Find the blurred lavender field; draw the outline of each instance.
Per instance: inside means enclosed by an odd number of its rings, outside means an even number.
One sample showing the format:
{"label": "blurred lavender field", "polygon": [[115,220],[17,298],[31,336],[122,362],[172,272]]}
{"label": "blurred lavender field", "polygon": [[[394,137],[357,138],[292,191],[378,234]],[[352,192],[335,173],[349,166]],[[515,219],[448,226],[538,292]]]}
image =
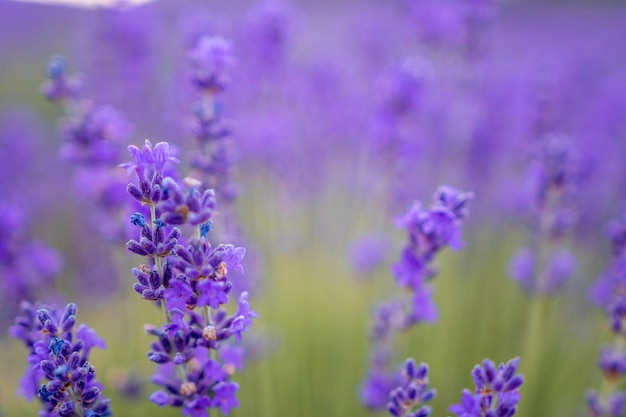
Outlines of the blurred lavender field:
{"label": "blurred lavender field", "polygon": [[[197,341],[211,351],[226,378],[220,384],[238,383],[238,406],[219,409],[217,385],[209,387],[212,416],[395,415],[384,409],[406,357],[429,363],[427,385],[437,389],[431,416],[459,414],[447,407],[460,401],[462,388],[473,388],[472,366],[490,357],[496,364],[519,356],[524,383],[516,416],[626,416],[626,3],[610,2],[522,2],[493,0],[286,1],[220,1],[162,0],[138,7],[78,8],[16,2],[0,2],[0,416],[34,415],[42,407],[15,394],[25,386],[19,382],[31,347],[25,349],[10,328],[22,302],[77,303],[80,322],[86,322],[107,343],[90,357],[115,416],[181,415],[181,409],[160,406],[200,400],[187,386],[147,399],[158,388],[151,381],[157,330],[144,332],[144,323],[160,326],[173,312],[165,312],[165,296],[140,275],[154,267],[161,274],[162,291],[171,290],[164,276],[170,264],[189,275],[181,248],[153,257],[141,238],[181,224],[180,245],[229,243],[239,250],[212,265],[210,276],[232,295],[222,314],[236,317],[242,309],[240,293],[260,316],[222,344],[243,355],[231,363],[212,337],[221,331],[217,307],[202,319],[192,319],[196,301],[181,304],[181,315],[193,320],[207,320]],[[145,192],[140,184],[147,140],[168,142],[170,154],[155,181],[163,190]],[[205,199],[200,210],[192,198],[197,189],[214,188],[217,209]],[[126,186],[138,180],[139,198]],[[129,144],[143,156],[128,157]]]}

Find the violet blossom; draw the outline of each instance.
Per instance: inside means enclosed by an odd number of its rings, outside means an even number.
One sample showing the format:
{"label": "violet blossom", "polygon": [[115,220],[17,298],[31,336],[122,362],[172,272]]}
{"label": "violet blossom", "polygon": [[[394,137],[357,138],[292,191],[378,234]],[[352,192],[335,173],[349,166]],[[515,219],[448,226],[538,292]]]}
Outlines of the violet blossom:
{"label": "violet blossom", "polygon": [[[235,395],[240,387],[230,379],[236,369],[241,369],[241,362],[235,363],[218,352],[233,350],[231,343],[240,341],[243,333],[249,330],[257,313],[250,309],[247,292],[240,293],[235,313],[229,314],[226,309],[233,285],[228,276],[234,271],[241,271],[246,249],[228,244],[212,245],[209,240],[213,212],[216,204],[213,190],[200,189],[200,181],[188,178],[181,184],[171,177],[163,176],[167,165],[178,160],[172,157],[167,143],[159,142],[154,147],[148,140],[143,148],[129,147],[133,161],[122,165],[137,174],[138,184],[129,184],[128,191],[131,196],[149,208],[150,220],[141,213],[135,213],[129,221],[139,229],[139,239],[129,241],[126,247],[129,251],[144,258],[144,263],[132,271],[138,281],[133,287],[143,298],[160,302],[165,323],[159,327],[146,324],[145,331],[156,338],[147,357],[158,366],[152,382],[164,388],[153,393],[149,400],[160,406],[181,407],[182,415],[205,416],[210,408],[219,408],[224,414],[239,405]],[[193,235],[183,239],[181,229],[172,225],[193,229]]]}

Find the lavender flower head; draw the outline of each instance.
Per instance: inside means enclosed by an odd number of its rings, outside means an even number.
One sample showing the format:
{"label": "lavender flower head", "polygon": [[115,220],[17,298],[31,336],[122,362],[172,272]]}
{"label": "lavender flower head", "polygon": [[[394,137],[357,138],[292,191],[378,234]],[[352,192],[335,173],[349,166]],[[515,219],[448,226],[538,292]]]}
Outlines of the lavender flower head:
{"label": "lavender flower head", "polygon": [[75,415],[89,417],[106,417],[111,415],[109,400],[102,395],[102,386],[95,376],[95,369],[89,362],[89,353],[93,347],[106,348],[103,340],[99,338],[93,330],[82,324],[75,328],[77,307],[72,302],[63,309],[44,308],[24,302],[22,306],[22,314],[16,318],[15,323],[11,328],[12,336],[21,340],[30,352],[28,359],[29,366],[21,383],[21,394],[30,401],[35,395],[39,398],[43,408],[39,415],[45,417],[67,417]]}
{"label": "lavender flower head", "polygon": [[[462,192],[448,186],[441,186],[436,191],[433,204],[428,209],[419,202],[414,203],[406,213],[396,219],[396,224],[406,230],[408,238],[402,250],[400,260],[393,266],[392,271],[399,286],[409,294],[410,299],[395,298],[379,304],[375,310],[370,337],[372,348],[367,376],[361,385],[360,394],[362,402],[370,409],[382,409],[386,404],[392,391],[391,405],[386,406],[392,416],[426,416],[430,414],[430,408],[420,406],[434,395],[427,394],[427,368],[420,366],[418,383],[413,379],[415,365],[407,362],[405,374],[411,376],[403,382],[400,374],[390,366],[393,359],[392,341],[395,335],[421,322],[434,323],[438,316],[437,309],[432,298],[433,290],[427,283],[437,274],[432,264],[437,254],[447,246],[457,250],[462,247],[461,226],[468,214],[467,203],[475,196],[470,192]],[[416,382],[420,388],[415,388]]]}
{"label": "lavender flower head", "polygon": [[133,161],[119,165],[120,167],[127,168],[128,171],[135,171],[138,178],[139,185],[129,184],[127,190],[130,195],[143,205],[153,206],[165,198],[162,188],[165,167],[167,163],[179,163],[178,159],[170,154],[169,144],[165,142],[158,142],[153,149],[151,141],[146,139],[144,147],[140,149],[132,144],[128,149]]}
{"label": "lavender flower head", "polygon": [[436,389],[429,389],[428,366],[425,362],[417,366],[414,359],[410,358],[406,360],[403,371],[403,383],[391,391],[386,408],[388,413],[394,417],[428,417],[432,411],[431,407],[423,404],[433,399],[436,395]]}
{"label": "lavender flower head", "polygon": [[119,146],[128,136],[130,132],[130,126],[121,113],[111,106],[95,106],[93,102],[88,100],[80,100],[78,96],[80,84],[76,76],[68,78],[66,74],[66,63],[62,57],[58,56],[52,58],[48,65],[47,73],[48,79],[42,88],[45,97],[52,101],[62,103],[67,113],[65,118],[61,120],[60,128],[64,143],[61,149],[61,157],[70,162],[91,167],[104,165],[110,166],[119,159],[118,150]]}
{"label": "lavender flower head", "polygon": [[202,36],[199,40],[189,56],[190,64],[189,74],[190,78],[196,87],[216,93],[222,92],[228,85],[230,81],[229,69],[234,65],[235,61],[234,57],[232,56],[230,43],[221,37]]}
{"label": "lavender flower head", "polygon": [[371,276],[372,273],[383,264],[388,253],[390,244],[389,240],[385,235],[379,234],[373,234],[364,236],[353,242],[349,249],[349,262],[352,269],[357,273],[359,277],[364,277]]}
{"label": "lavender flower head", "polygon": [[626,339],[626,290],[626,254],[624,245],[626,234],[626,216],[623,215],[617,219],[610,222],[607,227],[607,232],[611,245],[612,258],[606,271],[597,281],[590,291],[591,299],[604,309],[607,316],[609,326],[614,338],[612,343],[604,345],[600,352],[597,364],[603,375],[605,388],[601,394],[592,389],[588,390],[585,397],[589,415],[596,417],[616,417],[622,415],[626,409],[626,392],[619,390],[617,386],[626,374],[626,350],[624,346]]}
{"label": "lavender flower head", "polygon": [[[208,238],[213,225],[211,217],[215,208],[214,190],[201,190],[201,182],[188,177],[182,184],[171,177],[164,177],[166,164],[179,161],[169,154],[169,145],[163,141],[153,147],[148,140],[143,148],[128,147],[134,161],[121,165],[136,173],[139,184],[128,184],[129,195],[150,208],[150,219],[139,212],[132,215],[130,220],[139,230],[139,239],[129,241],[126,246],[129,251],[144,258],[145,262],[131,271],[137,280],[133,288],[143,299],[160,302],[165,323],[161,326],[145,325],[145,331],[156,338],[147,357],[158,366],[152,382],[164,388],[150,395],[150,401],[160,406],[181,407],[184,415],[205,416],[209,408],[218,408],[225,414],[239,405],[235,395],[240,387],[230,378],[241,363],[234,366],[229,355],[217,355],[213,353],[231,350],[232,343],[239,343],[257,315],[250,307],[247,291],[239,295],[236,308],[230,315],[226,309],[233,285],[228,276],[234,271],[243,272],[242,263],[246,249],[229,244],[212,245]],[[181,228],[193,228],[193,235],[183,239]]]}
{"label": "lavender flower head", "polygon": [[572,237],[578,218],[578,199],[580,185],[584,178],[584,173],[581,162],[568,141],[559,136],[553,136],[542,142],[530,166],[529,193],[530,197],[529,214],[529,245],[520,249],[511,262],[509,269],[511,277],[519,283],[529,295],[550,296],[559,291],[575,271],[575,258],[567,247],[568,240]]}
{"label": "lavender flower head", "polygon": [[468,215],[467,204],[474,196],[472,192],[461,192],[449,186],[440,186],[435,195],[434,202],[431,207],[425,209],[420,202],[414,203],[405,214],[397,218],[396,225],[405,229],[408,234],[408,240],[402,250],[400,259],[393,267],[392,271],[400,287],[408,289],[414,294],[414,301],[412,311],[407,318],[407,326],[422,320],[432,322],[436,317],[433,306],[430,302],[430,290],[425,287],[427,281],[435,276],[437,270],[431,265],[435,257],[444,247],[449,247],[454,250],[459,250],[462,246],[461,229],[462,221]]}
{"label": "lavender flower head", "polygon": [[75,99],[82,86],[82,80],[80,76],[75,75],[67,77],[67,65],[65,59],[61,56],[54,56],[49,62],[46,69],[48,79],[41,87],[42,93],[48,100],[55,101],[62,101]]}
{"label": "lavender flower head", "polygon": [[250,48],[245,55],[254,58],[254,63],[265,70],[274,70],[282,65],[286,59],[294,24],[294,12],[286,1],[268,0],[255,4],[248,13],[244,22],[245,42]]}
{"label": "lavender flower head", "polygon": [[519,390],[524,381],[523,375],[516,374],[519,363],[519,358],[509,360],[506,364],[502,363],[497,367],[490,359],[484,359],[482,366],[477,364],[472,373],[475,385],[474,393],[468,390],[463,391],[461,403],[453,405],[448,409],[459,417],[512,417],[517,411],[517,406],[521,398]]}

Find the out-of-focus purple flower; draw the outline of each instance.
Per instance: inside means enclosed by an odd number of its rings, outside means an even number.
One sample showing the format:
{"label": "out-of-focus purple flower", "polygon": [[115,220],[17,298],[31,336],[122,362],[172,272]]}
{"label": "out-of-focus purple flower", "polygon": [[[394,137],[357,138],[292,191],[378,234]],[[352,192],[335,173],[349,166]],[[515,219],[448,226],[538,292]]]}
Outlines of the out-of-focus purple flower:
{"label": "out-of-focus purple flower", "polygon": [[[434,290],[427,284],[436,274],[436,270],[432,264],[438,253],[446,247],[459,250],[462,246],[461,231],[462,222],[468,215],[467,203],[473,198],[473,193],[460,191],[448,186],[441,186],[436,191],[433,204],[427,208],[419,202],[414,203],[404,214],[396,219],[397,226],[406,230],[408,238],[401,252],[400,260],[391,268],[396,281],[402,289],[408,290],[409,300],[395,299],[381,304],[376,308],[370,338],[372,345],[372,351],[368,376],[361,386],[361,399],[368,408],[380,409],[386,404],[387,396],[390,400],[386,410],[393,416],[417,416],[424,417],[430,415],[430,407],[421,405],[433,397],[426,394],[427,379],[422,378],[417,389],[411,375],[406,385],[385,394],[384,390],[390,388],[386,384],[393,379],[394,372],[389,371],[392,338],[399,332],[407,330],[420,322],[435,323],[438,316],[437,308],[432,298]],[[412,361],[412,369],[405,371],[412,375],[415,367]],[[396,383],[391,387],[398,387]]]}
{"label": "out-of-focus purple flower", "polygon": [[614,387],[626,374],[626,351],[624,347],[624,338],[626,338],[626,283],[626,254],[623,250],[624,215],[611,222],[606,229],[612,248],[612,256],[607,269],[590,290],[590,295],[593,301],[605,310],[614,339],[613,343],[607,344],[601,349],[597,363],[606,381],[606,386],[612,389],[604,391],[601,396],[593,390],[588,390],[586,397],[587,408],[590,416],[597,417],[616,417],[623,414],[626,406],[626,393],[622,390],[618,390]]}
{"label": "out-of-focus purple flower", "polygon": [[[405,214],[397,218],[396,223],[398,227],[406,228],[408,235],[408,241],[403,248],[400,260],[394,265],[392,270],[400,286],[407,288],[414,292],[420,290],[436,273],[431,263],[436,255],[447,246],[453,249],[460,249],[462,244],[460,227],[463,219],[467,214],[465,206],[473,197],[473,193],[463,193],[446,186],[441,188],[436,192],[434,204],[429,208],[425,208],[418,202],[414,203]],[[426,316],[433,317],[431,308],[418,307],[415,311],[429,312]],[[416,302],[422,303],[426,301],[423,296],[427,293],[421,292],[422,296],[416,298]]]}
{"label": "out-of-focus purple flower", "polygon": [[253,63],[265,70],[275,70],[283,64],[290,47],[294,27],[294,12],[289,4],[282,0],[266,0],[254,4],[245,17],[243,26],[245,45],[249,45],[243,55],[251,59]]}
{"label": "out-of-focus purple flower", "polygon": [[119,159],[119,148],[128,137],[130,132],[130,126],[122,114],[111,106],[95,106],[91,101],[84,101],[77,104],[76,114],[63,119],[61,123],[61,132],[64,142],[60,151],[62,158],[69,162],[87,166],[103,165],[112,167]]}
{"label": "out-of-focus purple flower", "polygon": [[626,393],[622,392],[617,392],[611,393],[606,402],[603,402],[596,391],[589,389],[585,395],[585,402],[586,402],[590,417],[618,417],[623,415],[626,411]]}
{"label": "out-of-focus purple flower", "polygon": [[67,66],[65,60],[62,56],[54,56],[49,62],[46,69],[48,80],[43,84],[41,89],[44,96],[51,101],[61,101],[75,98],[82,85],[82,79],[78,76],[66,77]]}
{"label": "out-of-focus purple flower", "polygon": [[379,267],[383,264],[389,252],[390,243],[388,238],[384,235],[373,234],[367,235],[353,242],[349,249],[349,264],[359,277],[365,277],[369,276]]}
{"label": "out-of-focus purple flower", "polygon": [[618,346],[606,346],[601,351],[598,361],[598,365],[608,379],[612,380],[616,380],[626,375],[626,351]]}
{"label": "out-of-focus purple flower", "polygon": [[238,384],[230,382],[219,382],[214,388],[215,395],[211,401],[211,407],[219,408],[222,413],[226,415],[230,412],[231,408],[239,407],[239,403],[235,395],[239,388]]}
{"label": "out-of-focus purple flower", "polygon": [[190,66],[189,75],[193,83],[200,89],[218,93],[224,90],[230,82],[229,69],[234,65],[235,60],[231,52],[231,45],[225,38],[205,36],[198,40],[196,45],[189,55]]}
{"label": "out-of-focus purple flower", "polygon": [[533,287],[533,283],[535,275],[535,256],[533,251],[528,248],[521,248],[516,255],[511,261],[509,267],[509,273],[515,280],[519,282],[526,292],[530,292]]}
{"label": "out-of-focus purple flower", "polygon": [[402,382],[401,375],[399,372],[389,374],[382,370],[372,369],[360,386],[360,398],[362,403],[368,408],[374,410],[380,410],[384,408],[389,400],[389,395],[392,390]]}
{"label": "out-of-focus purple flower", "polygon": [[[576,154],[570,142],[560,136],[550,136],[541,143],[530,164],[530,180],[529,184],[530,194],[528,205],[528,219],[530,227],[529,245],[521,250],[510,264],[510,275],[520,283],[529,296],[551,296],[557,293],[575,272],[574,256],[564,248],[571,237],[578,220],[580,186],[585,177],[580,159]],[[538,265],[536,259],[549,259]]]}
{"label": "out-of-focus purple flower", "polygon": [[620,257],[625,254],[626,246],[626,214],[623,215],[612,221],[608,224],[606,228],[606,232],[609,237],[612,246],[613,252],[614,257]]}

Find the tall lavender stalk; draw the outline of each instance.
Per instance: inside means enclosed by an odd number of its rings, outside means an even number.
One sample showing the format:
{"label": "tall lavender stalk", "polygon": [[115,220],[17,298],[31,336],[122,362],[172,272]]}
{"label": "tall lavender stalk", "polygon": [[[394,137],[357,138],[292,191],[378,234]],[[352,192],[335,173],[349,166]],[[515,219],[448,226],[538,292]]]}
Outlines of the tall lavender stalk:
{"label": "tall lavender stalk", "polygon": [[[232,122],[223,117],[221,103],[219,97],[231,85],[230,72],[236,60],[232,53],[230,43],[221,37],[204,36],[199,37],[189,55],[189,78],[196,92],[201,96],[195,104],[195,111],[187,123],[194,142],[195,148],[191,158],[191,164],[194,169],[194,176],[201,180],[206,187],[214,189],[221,207],[218,212],[219,226],[216,230],[220,240],[230,241],[234,243],[249,246],[242,231],[235,206],[239,191],[234,178],[238,168],[239,156],[232,135]],[[237,292],[248,290],[254,286],[255,277],[248,276],[244,279],[240,279],[235,288]],[[252,253],[252,259],[248,253],[248,259],[256,260],[256,254]]]}
{"label": "tall lavender stalk", "polygon": [[510,263],[510,274],[522,287],[531,300],[526,332],[524,352],[526,377],[532,382],[530,389],[536,391],[526,391],[532,404],[538,394],[536,379],[542,360],[542,342],[551,316],[553,300],[575,271],[575,258],[569,247],[578,221],[578,202],[583,172],[581,163],[570,142],[562,136],[551,135],[540,141],[531,162],[529,188],[530,194],[528,246],[521,248]]}
{"label": "tall lavender stalk", "polygon": [[[157,302],[161,305],[164,323],[160,326],[146,325],[144,330],[157,339],[151,346],[148,359],[159,365],[152,381],[165,389],[153,392],[149,400],[160,406],[182,407],[182,415],[206,416],[209,408],[218,408],[225,414],[239,405],[235,395],[240,386],[230,379],[243,365],[237,350],[229,343],[230,339],[241,341],[242,333],[248,330],[257,314],[250,309],[247,292],[241,292],[233,315],[226,310],[233,284],[228,278],[230,272],[240,269],[246,249],[226,244],[212,246],[207,237],[212,227],[211,218],[216,207],[215,192],[209,189],[201,191],[199,181],[188,177],[182,185],[171,177],[164,177],[165,166],[178,160],[170,155],[168,143],[160,142],[154,146],[147,140],[143,148],[128,147],[134,161],[121,165],[136,173],[139,183],[127,185],[129,194],[149,209],[149,220],[141,213],[135,213],[130,221],[140,229],[139,239],[127,242],[127,250],[144,258],[145,262],[132,270],[138,282],[133,286],[143,299]],[[184,238],[178,226],[192,228],[192,235]]]}
{"label": "tall lavender stalk", "polygon": [[613,337],[613,341],[602,348],[598,360],[598,365],[603,375],[603,383],[599,392],[593,389],[588,390],[585,397],[590,417],[616,417],[623,416],[626,411],[626,391],[619,389],[619,385],[626,373],[626,291],[626,228],[626,214],[608,224],[607,229],[612,249],[612,258],[607,269],[591,289],[591,299],[605,310]]}
{"label": "tall lavender stalk", "polygon": [[[410,299],[395,298],[380,304],[374,312],[374,321],[370,336],[372,350],[368,374],[361,387],[361,399],[365,406],[372,409],[381,409],[385,406],[393,389],[403,384],[401,374],[392,368],[393,354],[393,341],[398,332],[407,330],[421,322],[434,323],[437,319],[437,310],[432,298],[433,291],[429,283],[436,275],[436,270],[433,264],[436,257],[446,246],[457,250],[462,247],[461,226],[464,218],[468,215],[467,204],[473,197],[472,193],[461,192],[443,185],[436,191],[433,205],[427,209],[419,202],[414,203],[405,214],[397,218],[397,225],[408,231],[408,239],[402,251],[400,260],[393,266],[393,273],[399,286],[410,294]],[[394,416],[406,414],[395,414],[391,410],[387,410]]]}
{"label": "tall lavender stalk", "polygon": [[126,201],[118,190],[122,189],[123,177],[113,170],[122,159],[119,150],[124,145],[130,132],[130,125],[118,110],[109,105],[96,105],[93,101],[80,98],[82,79],[79,75],[68,75],[64,57],[56,56],[49,63],[47,69],[48,79],[42,87],[42,93],[48,100],[61,104],[65,111],[65,116],[60,121],[60,131],[63,141],[60,151],[61,158],[72,165],[75,169],[76,187],[78,196],[87,196],[86,200],[90,205],[90,212],[94,213],[94,220],[90,223],[109,239],[116,240],[125,238],[125,229],[119,226],[120,215],[127,210]]}

